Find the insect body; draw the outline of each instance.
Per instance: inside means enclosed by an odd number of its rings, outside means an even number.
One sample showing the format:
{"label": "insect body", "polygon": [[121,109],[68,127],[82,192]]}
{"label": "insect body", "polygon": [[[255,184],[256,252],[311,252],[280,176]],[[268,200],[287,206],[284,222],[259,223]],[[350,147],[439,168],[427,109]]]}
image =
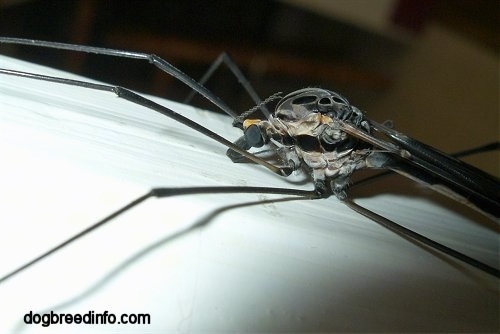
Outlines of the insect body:
{"label": "insect body", "polygon": [[[262,121],[250,119],[246,119],[243,123],[245,134],[240,142],[243,148],[260,147],[264,144],[270,144],[274,146],[282,161],[294,170],[302,167],[310,171],[314,180],[315,188],[321,195],[326,196],[333,194],[342,200],[347,197],[346,190],[351,174],[356,170],[370,166],[369,157],[372,153],[369,146],[344,132],[339,120],[350,124],[361,131],[369,133],[370,128],[361,111],[355,107],[351,106],[347,100],[338,94],[327,90],[316,88],[308,88],[291,93],[286,96],[278,103],[275,113],[267,120]],[[233,161],[237,161],[238,156],[229,152],[229,156]]]}
{"label": "insect body", "polygon": [[[455,166],[453,160],[449,157],[445,158],[431,150],[423,148],[420,156],[417,146],[398,134],[383,126],[366,118],[358,109],[352,106],[341,96],[331,91],[315,88],[309,88],[292,93],[284,97],[278,104],[274,113],[263,120],[254,120],[246,117],[240,120],[235,118],[244,130],[243,136],[233,144],[224,140],[215,133],[209,132],[200,125],[203,121],[200,117],[196,123],[189,118],[188,113],[181,117],[175,112],[175,107],[168,107],[121,87],[87,82],[82,79],[66,79],[59,76],[48,76],[12,70],[2,70],[2,76],[14,76],[18,79],[30,80],[47,81],[67,87],[85,89],[94,93],[108,92],[112,100],[115,94],[124,105],[130,104],[133,109],[142,112],[156,111],[161,114],[174,119],[176,125],[184,124],[208,136],[229,147],[229,156],[233,161],[242,162],[248,159],[261,164],[278,174],[285,175],[294,170],[303,168],[310,172],[315,184],[314,192],[296,189],[264,187],[234,186],[227,187],[211,186],[184,188],[155,188],[122,208],[110,214],[96,224],[87,227],[83,232],[42,254],[32,261],[0,278],[0,287],[8,287],[16,283],[16,274],[64,247],[71,247],[69,243],[92,231],[113,219],[120,219],[126,217],[132,207],[138,206],[150,197],[168,197],[197,194],[255,193],[292,195],[304,198],[316,198],[334,195],[350,203],[346,197],[346,187],[353,172],[360,168],[388,168],[395,169],[400,168],[409,174],[427,181],[443,181],[451,187],[457,182],[456,188],[463,187],[463,180],[456,176],[447,174],[442,164],[449,166]],[[364,299],[370,301],[365,295],[370,293],[371,288],[365,289],[373,282],[391,282],[391,290],[399,284],[408,285],[418,291],[430,291],[428,296],[434,296],[436,289],[442,284],[438,278],[436,286],[431,279],[421,280],[415,272],[419,273],[420,267],[412,265],[408,266],[404,263],[402,272],[391,271],[390,275],[386,274],[386,269],[393,260],[397,262],[398,255],[396,250],[391,250],[390,245],[381,245],[377,235],[374,239],[370,227],[359,226],[359,233],[354,233],[350,236],[356,238],[366,232],[368,236],[363,242],[357,243],[348,238],[336,237],[335,233],[329,233],[319,230],[313,230],[313,226],[322,225],[324,217],[330,218],[336,213],[330,201],[319,201],[311,203],[302,203],[280,207],[273,217],[280,217],[280,214],[286,217],[298,216],[294,222],[298,224],[311,225],[311,229],[295,230],[301,238],[295,238],[286,233],[282,239],[280,233],[263,233],[272,245],[284,246],[286,250],[295,249],[292,245],[297,245],[301,248],[299,252],[279,251],[285,256],[279,256],[274,263],[259,258],[259,262],[254,260],[255,253],[237,258],[226,266],[226,258],[222,259],[218,257],[212,262],[213,253],[207,254],[208,259],[198,266],[199,272],[189,277],[196,277],[197,283],[185,289],[193,292],[193,301],[196,301],[198,309],[193,306],[193,323],[196,323],[196,316],[210,314],[206,317],[212,319],[216,308],[208,309],[205,304],[206,299],[216,305],[225,305],[224,312],[231,312],[227,303],[221,304],[222,299],[227,301],[228,292],[214,299],[211,294],[220,290],[237,291],[243,291],[242,286],[250,287],[252,292],[257,291],[253,296],[247,295],[245,301],[256,296],[260,298],[270,296],[266,299],[266,304],[260,303],[260,299],[255,303],[250,304],[250,308],[256,305],[269,305],[266,315],[259,314],[258,319],[276,318],[289,320],[284,312],[276,315],[273,302],[275,292],[285,287],[293,287],[282,295],[286,295],[297,287],[303,293],[299,295],[314,306],[311,313],[307,313],[306,320],[307,324],[304,328],[332,329],[336,327],[314,327],[307,317],[315,319],[317,314],[321,314],[321,310],[328,309],[327,313],[335,313],[333,309],[329,309],[330,305],[334,305],[340,309],[344,300],[338,298],[340,291],[358,284],[357,288],[365,288],[364,292],[358,298],[363,301],[353,303],[355,310],[374,309],[381,299],[376,297],[377,302],[369,308],[365,307]],[[468,279],[469,269],[463,269],[454,262],[452,266],[443,266],[455,275],[455,266],[467,273],[467,275],[459,275],[460,284],[453,288],[445,298],[446,302],[438,305],[445,311],[450,305],[456,312],[455,301],[457,297],[466,300],[475,299],[467,297],[463,287],[484,293],[487,297],[472,305],[471,310],[480,310],[482,306],[490,307],[491,300],[495,300],[495,294],[481,284],[477,284],[476,279]],[[347,262],[351,256],[355,257],[360,247],[363,253],[386,252],[380,262],[363,259],[358,268],[350,271],[339,270],[339,256],[335,256],[335,251],[331,252],[329,247],[336,247],[342,245],[347,245],[348,250]],[[148,275],[139,272],[139,280],[126,286],[140,287],[145,286],[143,275],[150,279],[159,276],[163,278],[159,283],[165,289],[176,285],[168,275],[163,274],[170,266],[172,262],[165,261],[157,263],[154,271],[148,271]],[[275,165],[269,162],[266,166],[258,156],[247,152],[251,147],[261,147],[265,145],[271,146],[271,151],[277,154],[279,163]],[[225,289],[220,289],[221,281],[226,283],[227,275],[244,271],[247,279],[225,285]],[[473,187],[468,192],[478,203],[485,202],[484,195],[475,195],[477,189]],[[359,277],[357,273],[371,266],[375,269],[380,266],[380,270],[369,270],[371,275],[361,276],[360,282],[355,283]],[[314,252],[318,251],[318,258],[322,259],[319,265],[309,265],[317,260],[312,257],[304,262],[302,258],[309,258],[309,252]],[[245,314],[242,299],[238,298],[230,301],[231,306],[243,305],[236,313]],[[481,185],[498,185],[495,181],[478,174]],[[312,218],[308,222],[307,215],[301,214],[301,204],[305,207],[315,207],[310,212]],[[396,306],[391,306],[391,310],[403,309],[403,305],[408,305],[406,301],[392,301]],[[266,265],[285,268],[274,277],[275,271],[266,269]],[[382,132],[385,136],[396,139],[381,140],[374,136],[374,132]],[[210,266],[214,263],[220,264],[217,271],[209,272],[203,270]],[[169,290],[164,301],[173,301],[172,296],[179,296]],[[488,202],[482,207],[491,207],[494,214],[496,201],[494,197],[492,203]],[[485,327],[490,329],[492,316],[489,311],[484,317],[489,321]],[[472,170],[468,168],[458,169],[461,174],[465,173],[467,179]],[[274,184],[275,179],[261,178],[264,185]],[[79,264],[73,261],[64,266],[79,269]],[[329,221],[325,227],[337,226],[333,222],[340,223],[342,219]],[[203,289],[207,281],[214,276],[213,285]],[[155,313],[154,319],[163,319],[165,312]],[[83,47],[84,51],[94,51],[105,52],[100,49]],[[314,301],[321,295],[326,296],[320,303],[316,305]],[[298,310],[295,317],[292,321],[304,319]],[[226,241],[223,237],[215,244],[223,246]],[[498,275],[494,268],[487,268],[487,272]],[[359,319],[359,312],[352,312],[353,319]],[[112,242],[118,242],[120,234],[116,233]],[[435,153],[431,159],[425,157],[430,151]],[[279,306],[288,305],[286,301],[280,299]],[[62,46],[47,41],[49,47]],[[206,161],[205,157],[200,157],[193,162]],[[337,284],[341,282],[350,282],[340,288]],[[226,257],[234,253],[230,250],[224,252]],[[363,249],[366,245],[371,245],[373,241],[375,247]],[[185,303],[186,298],[179,298],[179,304]],[[120,54],[123,52],[114,50],[107,53]],[[184,319],[191,317],[181,313],[180,318]],[[278,329],[289,328],[280,326],[266,328]],[[449,261],[438,257],[438,263]],[[316,242],[318,238],[325,241],[321,244]],[[265,172],[257,168],[255,174]],[[325,291],[334,291],[327,297]],[[419,311],[426,313],[429,307],[425,306],[425,310]],[[453,315],[453,320],[457,314],[453,312],[447,312]],[[229,183],[228,175],[223,184]],[[253,221],[258,223],[258,219],[251,216]],[[169,324],[161,329],[174,327]],[[273,252],[265,252],[264,258]],[[147,59],[146,55],[141,55],[141,59]],[[255,284],[256,279],[263,284]],[[452,300],[454,304],[448,304],[448,300]],[[339,319],[345,318],[341,312]],[[432,317],[436,317],[435,313],[430,312]],[[489,277],[487,282],[491,282],[493,278]],[[150,110],[141,110],[143,106]],[[208,163],[202,167],[208,169]],[[310,242],[310,235],[315,242]],[[394,318],[391,313],[390,323]],[[64,45],[68,47],[77,49],[73,46]],[[172,304],[178,305],[175,299]],[[157,201],[159,206],[163,201]],[[341,275],[338,280],[335,275]],[[315,290],[316,284],[320,290]],[[259,233],[260,229],[252,232]],[[432,163],[432,159],[439,160]],[[314,275],[307,274],[314,271]],[[175,174],[178,170],[172,169]],[[385,252],[386,246],[390,249]],[[298,268],[295,271],[289,268]],[[269,228],[268,224],[262,224]],[[412,234],[404,234],[405,237]],[[426,256],[434,256],[426,253]],[[160,287],[157,291],[163,291]],[[403,288],[401,295],[405,292]],[[420,286],[415,288],[415,284]],[[270,286],[270,290],[265,290]],[[339,327],[345,329],[348,327]]]}
{"label": "insect body", "polygon": [[[386,126],[367,119],[362,112],[337,93],[319,88],[306,88],[287,95],[279,102],[274,113],[265,121],[249,119],[243,121],[244,136],[235,143],[243,149],[270,144],[287,167],[294,170],[303,167],[309,170],[314,180],[315,190],[322,196],[334,195],[341,200],[348,198],[346,191],[351,174],[358,169],[369,168],[388,168],[430,185],[437,190],[493,217],[500,217],[500,198],[498,180],[477,169],[393,130]],[[237,163],[243,157],[228,149],[228,156]],[[378,132],[388,137],[392,141],[382,140],[374,137],[373,132]]]}

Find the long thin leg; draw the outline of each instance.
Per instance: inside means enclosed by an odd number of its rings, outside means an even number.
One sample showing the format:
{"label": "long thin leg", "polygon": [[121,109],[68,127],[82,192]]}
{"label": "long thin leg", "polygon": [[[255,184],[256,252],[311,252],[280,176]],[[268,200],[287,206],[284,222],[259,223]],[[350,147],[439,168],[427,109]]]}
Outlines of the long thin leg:
{"label": "long thin leg", "polygon": [[498,142],[493,142],[476,147],[469,149],[453,153],[451,156],[458,158],[464,157],[476,154],[488,152],[496,150],[500,150],[500,142],[496,141]]}
{"label": "long thin leg", "polygon": [[124,58],[129,58],[141,60],[145,60],[152,64],[161,70],[171,75],[175,78],[179,80],[210,101],[230,116],[236,118],[238,115],[218,97],[202,85],[157,55],[138,52],[87,46],[72,44],[15,38],[0,37],[0,43],[34,46],[81,52],[112,56]]}
{"label": "long thin leg", "polygon": [[[219,67],[223,64],[227,66],[237,79],[240,84],[241,84],[252,99],[256,105],[260,105],[261,110],[267,119],[271,116],[269,111],[265,105],[261,105],[261,100],[257,93],[243,73],[240,69],[227,53],[223,52],[214,61],[206,72],[198,82],[203,86],[208,81]],[[194,88],[188,95],[182,103],[188,104],[190,102],[197,92]]]}
{"label": "long thin leg", "polygon": [[283,176],[287,176],[293,171],[291,167],[279,167],[269,163],[265,160],[258,157],[253,154],[246,151],[219,135],[199,124],[181,115],[170,109],[152,101],[123,87],[103,84],[97,84],[85,81],[62,78],[30,73],[4,69],[0,69],[0,74],[12,75],[26,78],[82,87],[90,89],[111,92],[115,94],[119,97],[138,105],[141,105],[164,115],[189,127],[194,130],[199,132],[207,136],[244,156],[252,161],[265,167],[277,174]]}
{"label": "long thin leg", "polygon": [[468,264],[478,269],[496,277],[500,278],[500,270],[477,260],[426,237],[418,233],[404,227],[357,204],[348,198],[344,202],[348,207],[388,229],[401,236],[409,238],[446,254],[458,260]]}
{"label": "long thin leg", "polygon": [[[0,69],[0,73],[19,76],[27,78],[49,81],[105,91],[113,92],[118,96],[137,104],[150,108],[184,124],[208,136],[234,150],[242,154],[263,165],[277,173],[285,174],[285,170],[277,168],[247,152],[239,150],[235,145],[207,129],[169,109],[155,103],[141,96],[121,87],[95,84],[87,82],[40,75],[29,73]],[[100,225],[94,227],[94,229],[152,196],[153,195],[146,195],[114,213],[103,220]],[[16,272],[18,272],[63,247],[77,238],[76,237],[55,248],[45,255],[24,266]],[[283,189],[288,194],[292,193],[301,197],[301,191],[297,190]],[[270,188],[250,188],[253,189],[260,189],[262,193],[264,189],[273,190],[267,193],[275,193],[282,194],[282,192],[275,192],[275,189]],[[314,191],[308,191],[307,196],[311,198],[316,198],[318,194]],[[213,188],[194,188],[200,193],[201,189],[207,189],[207,192],[213,192]],[[173,196],[168,194],[162,195],[157,195],[157,197],[168,196]],[[245,187],[237,187],[241,193],[241,189],[249,189]],[[0,279],[0,282],[16,273]],[[85,52],[91,52],[88,48]],[[90,232],[86,231],[84,234]]]}
{"label": "long thin leg", "polygon": [[[76,240],[86,235],[148,199],[154,197],[159,198],[186,195],[211,194],[232,193],[251,193],[289,195],[312,199],[318,199],[317,191],[308,191],[284,188],[254,187],[244,187],[232,186],[230,187],[197,187],[175,188],[156,188],[134,200],[101,220],[85,229],[11,272],[0,278],[0,283],[12,277],[59,250]],[[415,232],[404,227],[363,207],[349,199],[343,201],[348,207],[385,227],[401,236],[406,237],[424,244],[432,248],[440,251],[450,256],[496,277],[500,277],[500,272],[499,270],[452,249]]]}
{"label": "long thin leg", "polygon": [[0,283],[12,277],[50,255],[63,248],[74,241],[84,236],[100,227],[127,211],[140,204],[146,200],[153,197],[160,198],[187,195],[209,194],[238,193],[276,194],[277,195],[290,195],[313,199],[318,198],[315,191],[310,191],[282,188],[256,187],[229,186],[227,187],[197,187],[175,188],[155,188],[126,205],[112,213],[98,222],[90,226],[42,254],[0,278]]}
{"label": "long thin leg", "polygon": [[[441,244],[422,235],[408,229],[392,221],[356,204],[351,200],[346,200],[344,203],[352,209],[361,214],[387,228],[399,235],[404,236],[417,241],[440,251],[450,256],[468,264],[499,278],[500,276],[500,272],[499,270],[470,257],[466,255]],[[493,142],[474,148],[454,153],[450,155],[457,158],[460,157],[496,150],[500,149],[500,144],[497,142]],[[352,184],[349,188],[358,187],[372,181],[394,174],[393,170],[388,170],[378,174],[362,179]]]}
{"label": "long thin leg", "polygon": [[228,211],[245,207],[260,205],[273,204],[292,201],[307,200],[307,198],[299,197],[282,197],[284,198],[265,200],[260,200],[252,202],[239,203],[218,208],[207,215],[199,219],[191,225],[181,230],[169,235],[150,245],[124,260],[113,269],[109,271],[101,278],[86,290],[56,306],[52,306],[47,310],[36,312],[40,314],[48,313],[52,310],[56,310],[64,308],[77,302],[83,298],[89,295],[112,278],[148,253],[170,242],[187,234],[197,228],[201,228],[207,224],[218,215]]}

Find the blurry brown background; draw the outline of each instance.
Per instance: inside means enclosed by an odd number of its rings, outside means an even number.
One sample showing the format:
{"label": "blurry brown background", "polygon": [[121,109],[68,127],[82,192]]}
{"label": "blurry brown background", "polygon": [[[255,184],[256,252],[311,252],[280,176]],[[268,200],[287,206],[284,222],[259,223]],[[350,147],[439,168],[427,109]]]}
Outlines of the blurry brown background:
{"label": "blurry brown background", "polygon": [[[499,105],[498,28],[499,2],[494,0],[284,0],[280,1],[266,0],[238,1],[228,0],[141,1],[95,0],[0,0],[0,35],[69,42],[150,52],[159,55],[197,79],[221,51],[227,51],[241,67],[263,99],[278,91],[287,92],[308,86],[319,86],[337,91],[349,98],[351,103],[366,111],[369,117],[378,121],[393,120],[397,129],[444,151],[453,152],[499,139]],[[182,100],[188,91],[166,75],[141,62],[22,47],[0,46],[1,53],[53,66],[176,100]],[[227,70],[220,70],[207,86],[223,99],[234,109],[243,111],[251,107],[252,102]],[[499,175],[499,153],[488,153],[465,159],[493,174]],[[198,106],[214,109],[200,100],[196,100]]]}

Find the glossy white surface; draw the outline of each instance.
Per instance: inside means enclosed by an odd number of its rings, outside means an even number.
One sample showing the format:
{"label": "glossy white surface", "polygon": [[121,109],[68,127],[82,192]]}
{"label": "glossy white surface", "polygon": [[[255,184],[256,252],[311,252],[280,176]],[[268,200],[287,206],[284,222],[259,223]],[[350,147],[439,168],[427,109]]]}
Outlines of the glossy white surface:
{"label": "glossy white surface", "polygon": [[[498,280],[405,240],[353,212],[334,198],[315,201],[298,201],[253,205],[256,201],[283,197],[269,195],[220,194],[184,196],[164,199],[151,199],[23,272],[0,284],[0,333],[135,332],[189,332],[378,331],[495,331],[498,327]],[[0,79],[0,277],[155,187],[233,185],[312,188],[309,184],[295,185],[288,180],[276,176],[259,166],[234,164],[226,157],[224,147],[165,117],[122,100],[109,93],[2,75]],[[498,246],[497,225],[467,210],[457,212],[453,204],[400,178],[391,178],[352,192],[359,198],[357,202],[439,241],[498,267]],[[40,325],[23,325],[22,317],[29,311],[85,314],[89,311],[119,313],[151,313],[151,325],[52,325],[42,330]],[[154,99],[234,141],[241,133],[232,126],[229,118],[159,99]],[[0,67],[55,75],[53,70],[1,57]],[[197,224],[203,224],[184,233],[177,233]]]}

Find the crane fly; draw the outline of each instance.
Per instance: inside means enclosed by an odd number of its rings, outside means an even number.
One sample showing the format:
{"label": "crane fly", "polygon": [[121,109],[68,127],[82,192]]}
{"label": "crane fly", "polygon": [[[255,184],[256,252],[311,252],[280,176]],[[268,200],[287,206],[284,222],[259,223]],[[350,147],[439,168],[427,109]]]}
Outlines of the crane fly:
{"label": "crane fly", "polygon": [[[144,283],[164,279],[181,289],[175,293],[177,309],[161,323],[176,323],[177,328],[201,329],[218,312],[211,309],[208,317],[192,315],[196,307],[205,311],[210,303],[197,301],[202,294],[208,299],[214,287],[198,290],[200,273],[209,276],[218,272],[214,263],[230,264],[238,283],[249,282],[249,268],[272,273],[271,266],[311,261],[310,270],[325,260],[333,266],[320,270],[335,282],[355,273],[352,268],[341,274],[337,271],[356,263],[383,275],[364,259],[380,238],[407,243],[412,252],[434,258],[433,269],[439,264],[481,290],[494,284],[476,269],[498,278],[498,268],[485,264],[497,255],[496,250],[486,250],[488,261],[480,261],[436,242],[360,206],[349,198],[349,180],[356,167],[343,174],[338,171],[325,175],[314,166],[317,160],[304,158],[310,152],[335,152],[344,157],[354,151],[360,159],[349,157],[347,161],[357,166],[387,167],[429,182],[438,180],[459,193],[461,199],[492,216],[498,217],[498,180],[453,159],[369,119],[340,95],[330,90],[309,88],[280,97],[276,111],[270,113],[250,88],[257,107],[263,109],[265,120],[250,118],[253,109],[242,117],[203,86],[157,56],[133,52],[40,41],[1,38],[0,42],[70,50],[147,60],[195,90],[233,118],[233,128],[228,118],[136,93],[125,88],[104,84],[19,62],[2,61],[3,93],[6,145],[13,138],[19,138],[13,147],[23,153],[4,148],[14,159],[5,165],[4,184],[11,182],[10,174],[22,173],[22,185],[17,178],[5,194],[5,202],[27,201],[10,214],[20,225],[36,218],[30,214],[45,214],[57,221],[48,234],[44,225],[14,232],[4,241],[17,250],[24,249],[4,265],[0,286],[24,286],[36,277],[44,277],[48,286],[51,276],[43,273],[61,272],[51,264],[65,257],[65,271],[79,271],[81,276],[73,288],[77,293],[60,290],[60,296],[42,296],[40,305],[29,305],[36,309],[69,309],[99,298],[94,292],[106,286],[108,280],[118,280],[138,258],[155,258],[159,246],[169,243],[171,254],[163,258],[162,273],[153,278],[135,278]],[[291,308],[291,313],[276,314],[274,305],[255,316],[277,318],[281,328],[308,328],[318,319],[310,313]],[[88,274],[84,268],[94,267],[80,246],[90,248],[97,242],[106,253],[127,226],[130,234],[119,242],[128,245]],[[461,231],[484,239],[488,245],[495,245],[496,228],[463,222],[445,221]],[[377,258],[378,265],[386,271],[395,260],[399,274],[412,272],[411,266],[402,264],[406,255],[395,254],[396,245],[381,243],[389,259]],[[372,226],[360,226],[365,218],[353,225],[341,222],[352,219],[349,207],[403,236],[405,240]],[[296,110],[322,120],[311,128],[292,133],[286,126],[297,120]],[[278,244],[279,254],[262,266],[254,258],[270,254],[253,250],[252,240],[263,246]],[[440,230],[445,215],[428,218],[424,221],[407,215],[398,219],[412,226],[436,221],[429,231]],[[284,276],[274,278],[264,290],[277,287],[285,281],[289,270],[276,271]],[[348,246],[353,248],[348,262],[334,253]],[[309,136],[319,126],[333,130],[318,141],[319,135]],[[206,224],[235,212],[244,214],[223,220],[214,227]],[[476,307],[492,306],[490,296],[476,303]],[[222,253],[234,247],[244,260]],[[197,271],[173,260],[172,253],[193,266]],[[156,221],[152,227],[136,226],[139,221]],[[54,196],[55,205],[42,199],[47,192]],[[298,276],[291,284],[309,284],[305,278]],[[31,131],[28,126],[41,122],[41,130]],[[260,277],[251,291],[268,282]],[[262,215],[267,215],[277,227],[269,227]],[[282,327],[288,317],[294,318],[297,323]],[[156,230],[161,223],[161,232],[145,235],[147,229]],[[242,235],[254,234],[241,247]],[[226,320],[225,325],[236,329],[237,322]],[[152,260],[142,260],[135,267],[147,266]],[[481,233],[492,229],[494,236],[483,237]],[[19,108],[21,99],[28,99],[28,106]],[[224,153],[235,162],[252,162],[256,164],[233,164]],[[23,239],[29,247],[14,247]],[[341,221],[340,231],[329,230]],[[301,255],[286,257],[291,249]],[[135,304],[115,306],[126,310]],[[187,288],[179,283],[188,276]],[[253,148],[267,145],[263,153]],[[235,314],[248,310],[246,303]],[[398,207],[405,202],[392,198]],[[111,273],[102,278],[96,271]],[[75,279],[74,273],[61,273],[63,277],[68,275]],[[287,230],[286,241],[279,233]],[[349,243],[335,233],[349,237]],[[190,201],[187,205],[180,199],[188,197]],[[387,138],[372,135],[378,131]],[[154,216],[163,206],[168,209]],[[145,201],[156,196],[160,201]],[[332,195],[342,201],[327,199]],[[42,294],[33,287],[32,294]],[[137,298],[142,288],[132,294]],[[259,289],[258,298],[266,296]],[[449,305],[445,297],[440,304]],[[230,303],[223,304],[227,313]],[[245,228],[244,221],[254,226]],[[328,143],[336,149],[325,148]],[[386,203],[385,212],[391,211]]]}

